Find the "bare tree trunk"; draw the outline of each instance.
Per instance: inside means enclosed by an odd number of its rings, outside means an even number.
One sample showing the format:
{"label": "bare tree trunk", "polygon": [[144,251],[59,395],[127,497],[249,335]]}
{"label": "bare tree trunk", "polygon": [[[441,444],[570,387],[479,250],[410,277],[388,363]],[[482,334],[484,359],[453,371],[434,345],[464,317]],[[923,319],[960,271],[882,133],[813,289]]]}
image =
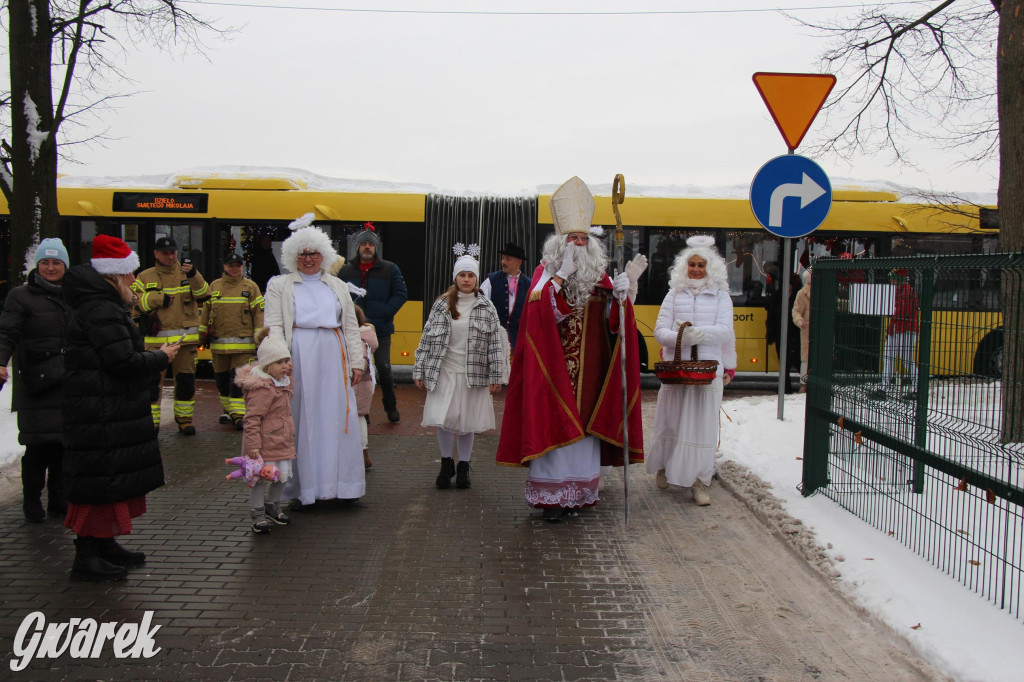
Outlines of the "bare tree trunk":
{"label": "bare tree trunk", "polygon": [[48,0],[9,0],[9,41],[11,84],[12,137],[10,150],[11,162],[11,176],[3,181],[3,190],[9,202],[11,217],[11,284],[23,281],[22,270],[26,250],[41,237],[57,236],[59,221],[56,187],[57,165],[56,129],[53,110],[51,67],[51,28]]}
{"label": "bare tree trunk", "polygon": [[[1019,253],[1024,247],[1024,121],[1021,114],[1024,110],[1024,0],[1003,0],[996,6],[1000,9],[997,67],[998,109],[1000,128],[1000,174],[998,198],[1001,225],[1000,236],[1002,249]],[[1002,298],[1004,313],[1003,392],[1004,442],[1024,442],[1024,314],[1022,273],[1007,272],[1002,283]]]}

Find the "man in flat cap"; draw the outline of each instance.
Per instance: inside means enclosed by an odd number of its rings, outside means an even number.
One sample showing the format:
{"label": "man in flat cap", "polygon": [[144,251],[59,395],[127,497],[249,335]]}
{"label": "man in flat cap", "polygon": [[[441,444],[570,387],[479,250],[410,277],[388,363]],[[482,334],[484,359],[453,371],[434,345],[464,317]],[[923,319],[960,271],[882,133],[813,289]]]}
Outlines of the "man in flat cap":
{"label": "man in flat cap", "polygon": [[401,272],[395,263],[379,257],[380,244],[376,229],[371,223],[366,223],[366,229],[357,236],[358,260],[344,265],[337,275],[340,279],[366,291],[364,295],[353,295],[353,302],[363,310],[368,322],[375,327],[378,343],[374,356],[374,363],[382,393],[382,403],[390,423],[400,422],[391,366],[391,338],[394,333],[394,317],[407,300],[407,288]]}
{"label": "man in flat cap", "polygon": [[519,245],[509,242],[500,250],[501,258],[501,270],[488,274],[480,287],[482,293],[490,299],[498,312],[500,323],[507,331],[511,348],[514,352],[520,319],[531,284],[531,278],[520,271],[526,259],[526,253]]}

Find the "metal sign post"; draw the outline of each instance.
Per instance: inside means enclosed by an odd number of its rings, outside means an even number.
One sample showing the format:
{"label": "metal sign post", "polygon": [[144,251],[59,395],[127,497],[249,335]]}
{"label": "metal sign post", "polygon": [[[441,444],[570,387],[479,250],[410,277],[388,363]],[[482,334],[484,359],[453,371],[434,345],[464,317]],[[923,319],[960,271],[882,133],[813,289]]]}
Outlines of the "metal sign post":
{"label": "metal sign post", "polygon": [[778,420],[784,420],[785,375],[788,371],[789,288],[792,266],[791,239],[804,236],[814,231],[826,218],[832,204],[832,187],[827,175],[815,162],[792,153],[778,157],[768,162],[759,170],[751,184],[750,199],[751,208],[757,221],[770,232],[779,237],[784,251],[780,295],[781,305],[778,347],[779,351]]}

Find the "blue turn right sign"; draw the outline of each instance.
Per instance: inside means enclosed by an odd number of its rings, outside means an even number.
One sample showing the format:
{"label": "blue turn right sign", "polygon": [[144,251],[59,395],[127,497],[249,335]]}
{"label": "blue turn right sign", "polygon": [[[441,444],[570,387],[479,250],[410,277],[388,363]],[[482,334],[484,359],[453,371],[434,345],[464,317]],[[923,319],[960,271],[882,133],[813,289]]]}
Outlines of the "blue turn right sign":
{"label": "blue turn right sign", "polygon": [[832,188],[828,177],[821,167],[806,157],[791,154],[777,157],[766,163],[757,173],[752,182],[750,192],[750,206],[758,222],[770,232],[781,237],[801,237],[812,232],[823,223],[830,210],[832,201]]}

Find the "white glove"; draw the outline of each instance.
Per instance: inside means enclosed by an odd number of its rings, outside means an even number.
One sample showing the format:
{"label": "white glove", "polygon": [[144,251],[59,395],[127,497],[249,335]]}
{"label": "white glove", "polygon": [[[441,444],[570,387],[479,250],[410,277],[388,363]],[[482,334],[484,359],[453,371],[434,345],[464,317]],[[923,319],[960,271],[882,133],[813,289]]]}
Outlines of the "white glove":
{"label": "white glove", "polygon": [[622,301],[627,296],[631,283],[627,273],[623,272],[616,275],[613,281],[613,295],[617,300]]}
{"label": "white glove", "polygon": [[706,335],[705,331],[701,328],[691,326],[684,330],[681,339],[681,345],[698,345],[704,341]]}
{"label": "white glove", "polygon": [[648,259],[642,254],[638,254],[626,264],[624,270],[629,279],[630,287],[635,290],[640,277],[646,269],[648,265]]}
{"label": "white glove", "polygon": [[574,261],[574,253],[577,245],[568,242],[565,249],[561,265],[555,275],[563,279],[566,279],[577,271],[577,267]]}

